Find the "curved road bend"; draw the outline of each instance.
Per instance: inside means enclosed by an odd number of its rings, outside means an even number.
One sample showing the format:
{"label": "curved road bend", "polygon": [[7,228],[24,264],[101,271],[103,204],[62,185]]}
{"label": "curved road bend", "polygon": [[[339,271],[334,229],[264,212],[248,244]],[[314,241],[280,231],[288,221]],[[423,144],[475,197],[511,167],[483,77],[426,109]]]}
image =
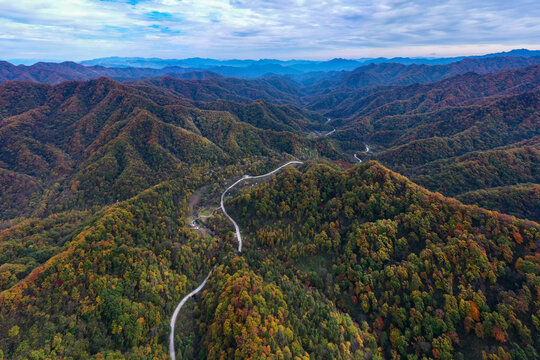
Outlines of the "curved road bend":
{"label": "curved road bend", "polygon": [[213,269],[209,272],[207,276],[204,280],[198,287],[183,298],[177,306],[174,312],[170,322],[171,330],[169,341],[170,356],[172,360],[176,360],[175,354],[174,341],[174,333],[176,320],[179,312],[188,299],[192,297],[203,289],[213,271],[217,265],[215,265]]}
{"label": "curved road bend", "polygon": [[[359,158],[355,152],[354,157],[359,163],[362,163],[363,162],[362,159]],[[365,144],[365,152],[367,155],[370,151],[369,145]]]}
{"label": "curved road bend", "polygon": [[221,208],[224,213],[227,217],[233,224],[235,228],[237,240],[238,240],[238,252],[240,253],[242,250],[242,240],[240,230],[238,225],[235,221],[227,212],[224,206],[224,198],[227,192],[228,192],[239,183],[247,179],[253,179],[262,178],[273,174],[285,167],[292,164],[302,164],[302,161],[290,161],[285,164],[279,167],[268,173],[261,175],[255,176],[245,175],[230,186],[222,193],[221,198]]}
{"label": "curved road bend", "polygon": [[[203,289],[214,269],[216,268],[217,264],[216,264],[201,284],[194,290],[185,296],[176,307],[171,319],[170,325],[171,327],[171,331],[169,339],[169,346],[170,356],[172,360],[176,360],[174,344],[174,332],[176,320],[180,310],[188,300]],[[226,211],[224,205],[224,198],[227,192],[243,180],[248,179],[255,179],[264,177],[272,174],[291,164],[302,164],[302,161],[289,161],[289,162],[281,166],[266,174],[255,176],[245,175],[230,186],[221,194],[221,208],[224,213],[235,226],[236,234],[239,243],[238,252],[241,252],[242,248],[242,241],[239,226]]]}

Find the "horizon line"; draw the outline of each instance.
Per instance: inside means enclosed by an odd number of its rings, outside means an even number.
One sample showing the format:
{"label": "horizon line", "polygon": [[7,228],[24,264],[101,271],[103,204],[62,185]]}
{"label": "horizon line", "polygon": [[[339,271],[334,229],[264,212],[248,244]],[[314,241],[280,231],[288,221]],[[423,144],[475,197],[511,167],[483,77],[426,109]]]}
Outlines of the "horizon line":
{"label": "horizon line", "polygon": [[[66,58],[61,59],[33,58],[14,58],[4,59],[3,61],[9,62],[15,65],[32,65],[40,62],[59,63],[68,62],[81,63],[91,61],[107,59],[130,59],[153,60],[172,61],[197,59],[206,60],[213,60],[222,62],[229,61],[277,61],[282,62],[299,61],[326,62],[334,60],[365,61],[380,59],[423,59],[427,60],[448,59],[452,59],[472,57],[480,57],[490,55],[509,53],[516,51],[527,51],[531,52],[540,51],[540,49],[518,48],[514,48],[510,50],[486,53],[480,53],[452,56],[424,56],[420,55],[410,56],[395,56],[391,57],[385,56],[363,57],[337,57],[322,59],[305,58],[299,57],[283,59],[275,58],[214,58],[201,56],[179,57],[161,57],[151,56],[147,57],[141,56],[123,56],[115,55],[79,60],[74,60]],[[29,62],[35,62],[32,64]]]}

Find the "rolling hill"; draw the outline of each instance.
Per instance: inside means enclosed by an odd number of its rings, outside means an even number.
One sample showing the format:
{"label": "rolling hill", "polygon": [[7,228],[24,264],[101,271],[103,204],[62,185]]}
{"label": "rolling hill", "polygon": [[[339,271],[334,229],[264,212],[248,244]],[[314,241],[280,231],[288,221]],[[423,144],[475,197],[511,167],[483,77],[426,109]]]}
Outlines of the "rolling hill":
{"label": "rolling hill", "polygon": [[[469,191],[486,190],[475,194],[475,199],[485,206],[491,202],[479,200],[479,193],[488,196],[489,188],[524,184],[529,182],[537,183],[538,149],[537,138],[540,134],[539,82],[540,76],[538,64],[527,67],[485,74],[467,73],[432,83],[331,92],[315,101],[308,107],[332,118],[330,125],[337,129],[333,137],[341,142],[343,147],[355,151],[362,150],[367,142],[375,152],[361,155],[365,159],[375,159],[433,191],[438,191],[448,196],[458,196]],[[520,210],[514,207],[506,208],[492,207],[503,212],[515,213]],[[519,206],[520,200],[513,201],[509,199],[508,204]]]}
{"label": "rolling hill", "polygon": [[330,90],[363,88],[372,86],[391,85],[406,85],[418,83],[427,83],[437,81],[457,75],[472,72],[483,74],[495,72],[506,69],[515,69],[540,63],[540,57],[509,57],[468,58],[447,64],[433,66],[421,64],[404,65],[396,63],[371,64],[359,67],[351,71],[330,72],[317,82],[310,86],[309,92],[324,92]]}
{"label": "rolling hill", "polygon": [[[203,103],[199,106],[184,97],[162,88],[123,84],[104,78],[85,82],[66,82],[53,86],[24,83],[7,83],[0,85],[0,98],[5,105],[0,123],[0,162],[2,170],[2,219],[8,214],[41,215],[74,208],[87,208],[129,198],[162,181],[179,176],[190,166],[212,167],[233,164],[243,158],[255,156],[280,157],[284,154],[295,155],[319,154],[336,157],[337,154],[326,138],[308,139],[301,133],[321,127],[322,117],[288,105],[275,105],[262,101],[245,104],[224,101]],[[25,192],[14,191],[18,185],[24,185]]]}
{"label": "rolling hill", "polygon": [[[213,61],[193,58],[161,69],[129,67],[130,62],[163,64],[159,59],[109,59],[125,62],[114,68],[67,63],[26,66],[0,65],[0,359],[169,359],[169,335],[179,359],[490,359],[538,359],[540,350],[539,290],[540,194],[540,68],[537,57],[513,53],[435,65],[371,64],[350,71],[353,61],[336,59],[331,62]],[[273,74],[254,79],[227,78],[209,69],[235,70],[245,65],[254,73],[266,68],[314,69],[314,73],[286,76]],[[203,283],[203,288],[180,309],[172,337],[170,319],[180,301]],[[265,178],[245,176],[265,173],[291,160],[304,161]],[[192,73],[186,70],[206,60],[209,66]],[[237,230],[222,210],[224,205],[238,224]],[[242,233],[243,251],[237,251],[237,231]],[[337,72],[320,71],[342,66]]]}
{"label": "rolling hill", "polygon": [[[297,302],[308,302],[310,294],[320,294],[336,305],[340,312],[350,316],[355,326],[374,336],[378,349],[385,358],[404,356],[444,358],[481,358],[489,355],[530,358],[538,355],[538,329],[535,322],[538,305],[533,295],[534,279],[538,274],[539,264],[536,248],[540,226],[536,223],[462,204],[455,200],[431,193],[376,163],[370,162],[345,171],[321,165],[310,167],[303,172],[294,170],[280,175],[268,183],[241,194],[231,201],[234,216],[244,230],[246,256],[249,266],[255,272],[265,274],[270,284],[282,284],[282,291],[286,292],[287,283],[274,274],[287,274],[291,283],[299,282],[305,285],[305,293],[299,293]],[[335,353],[324,355],[315,350],[315,358],[352,358],[373,356],[373,352],[343,338]],[[216,340],[210,345],[235,344],[235,339],[226,336]],[[317,337],[317,330],[308,326],[310,336]],[[225,321],[239,321],[226,313]],[[309,349],[310,342],[301,343]]]}

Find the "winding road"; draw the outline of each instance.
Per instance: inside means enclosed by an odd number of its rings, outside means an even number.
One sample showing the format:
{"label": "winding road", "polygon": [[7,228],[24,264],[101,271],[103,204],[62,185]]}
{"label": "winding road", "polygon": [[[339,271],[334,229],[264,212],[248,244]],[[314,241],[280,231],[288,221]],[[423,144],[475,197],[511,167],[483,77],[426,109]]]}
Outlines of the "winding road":
{"label": "winding road", "polygon": [[169,341],[170,356],[172,360],[176,360],[174,344],[174,333],[175,325],[178,314],[180,310],[187,301],[188,299],[192,297],[203,289],[207,282],[210,276],[217,265],[215,265],[213,269],[209,272],[207,276],[204,280],[198,287],[183,298],[177,306],[174,312],[170,322],[171,330]]}
{"label": "winding road", "polygon": [[[360,163],[364,162],[363,161],[363,160],[358,157],[356,153],[354,153],[354,158]],[[370,149],[368,145],[366,143],[365,145],[365,151],[364,151],[367,155],[370,151]]]}
{"label": "winding road", "polygon": [[[239,227],[235,221],[227,212],[224,205],[224,200],[226,193],[230,191],[235,186],[244,180],[249,179],[256,179],[265,177],[274,174],[286,166],[294,164],[302,164],[302,161],[290,161],[283,165],[282,165],[270,172],[262,175],[255,176],[245,175],[230,186],[221,194],[221,209],[227,217],[234,225],[238,242],[238,252],[242,252],[242,240]],[[177,306],[171,318],[170,327],[171,325],[171,330],[169,340],[169,346],[170,356],[172,360],[176,360],[174,345],[174,330],[177,317],[181,309],[188,300],[202,290],[206,284],[210,276],[217,265],[217,263],[201,284],[195,289],[183,298]]]}
{"label": "winding road", "polygon": [[224,198],[227,192],[228,192],[234,187],[241,182],[248,179],[253,179],[262,178],[273,174],[285,167],[292,164],[302,164],[302,161],[289,161],[289,162],[281,166],[266,174],[255,176],[245,175],[230,186],[222,193],[221,198],[221,208],[223,212],[233,224],[235,228],[237,240],[238,240],[238,252],[240,253],[242,250],[242,240],[240,230],[238,225],[235,221],[227,212],[224,206]]}

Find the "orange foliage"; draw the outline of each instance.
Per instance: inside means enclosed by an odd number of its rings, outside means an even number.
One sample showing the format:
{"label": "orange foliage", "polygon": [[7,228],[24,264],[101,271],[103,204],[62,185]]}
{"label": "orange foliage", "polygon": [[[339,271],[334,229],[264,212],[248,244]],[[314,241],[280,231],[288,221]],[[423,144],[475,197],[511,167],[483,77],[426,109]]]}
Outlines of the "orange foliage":
{"label": "orange foliage", "polygon": [[479,321],[480,319],[480,312],[475,302],[471,300],[469,302],[471,307],[471,311],[466,315],[476,321]]}
{"label": "orange foliage", "polygon": [[523,239],[522,235],[518,232],[514,232],[513,235],[513,236],[515,240],[518,244],[522,244],[523,243]]}
{"label": "orange foliage", "polygon": [[493,330],[493,335],[497,341],[504,343],[506,342],[506,338],[504,332],[500,329],[498,327],[494,326],[492,332]]}

